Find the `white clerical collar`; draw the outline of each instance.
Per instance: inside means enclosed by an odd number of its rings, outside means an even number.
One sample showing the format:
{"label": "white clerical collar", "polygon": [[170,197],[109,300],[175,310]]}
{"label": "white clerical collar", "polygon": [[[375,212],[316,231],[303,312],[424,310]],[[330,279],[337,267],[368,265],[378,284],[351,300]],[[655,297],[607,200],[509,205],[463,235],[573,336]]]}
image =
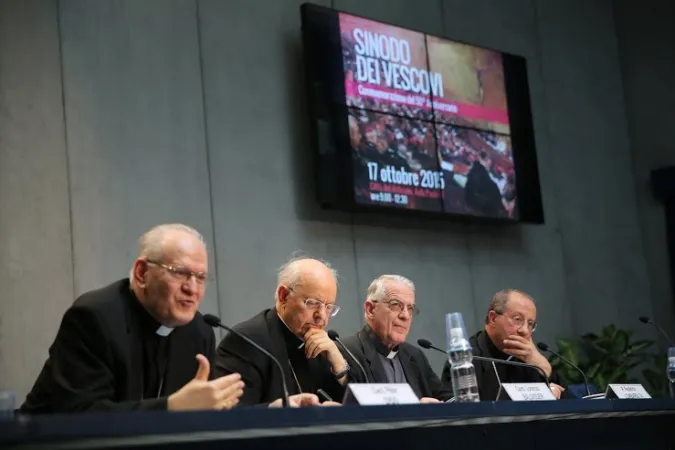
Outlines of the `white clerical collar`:
{"label": "white clerical collar", "polygon": [[390,349],[387,349],[387,347],[382,341],[375,333],[370,326],[366,324],[363,329],[375,348],[375,349],[380,355],[385,357],[390,360],[394,359],[397,355],[401,345],[396,345]]}
{"label": "white clerical collar", "polygon": [[174,328],[167,327],[163,325],[162,325],[156,330],[156,334],[160,336],[165,337],[169,335],[174,329]]}
{"label": "white clerical collar", "polygon": [[300,342],[299,346],[296,348],[299,349],[303,348],[305,344],[303,340],[295,335],[282,318],[277,312],[277,315],[279,319],[293,336],[295,336]]}

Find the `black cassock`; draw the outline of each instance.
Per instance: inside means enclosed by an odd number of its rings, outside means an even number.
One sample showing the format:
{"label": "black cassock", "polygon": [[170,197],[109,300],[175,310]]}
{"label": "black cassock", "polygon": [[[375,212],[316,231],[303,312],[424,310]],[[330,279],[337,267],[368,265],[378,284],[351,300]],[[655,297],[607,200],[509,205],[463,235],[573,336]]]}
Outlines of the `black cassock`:
{"label": "black cassock", "polygon": [[[516,383],[543,382],[544,378],[536,369],[524,367],[511,366],[503,364],[497,364],[493,367],[492,362],[473,360],[475,368],[480,397],[480,401],[495,401],[499,390],[499,383],[495,369],[499,375],[500,383]],[[510,357],[498,349],[490,339],[485,331],[479,331],[469,339],[474,355],[504,360]],[[450,364],[446,361],[443,367],[441,379],[447,389],[452,390],[452,383],[450,373]],[[550,382],[566,387],[566,380],[553,371],[549,377]],[[568,392],[564,391],[560,398],[569,398]],[[511,358],[517,362],[524,362],[519,359]],[[501,394],[499,398],[505,398]]]}
{"label": "black cassock", "polygon": [[[344,398],[345,387],[338,382],[332,372],[327,358],[322,355],[307,361],[301,340],[292,334],[280,318],[275,309],[266,309],[244,322],[237,324],[234,329],[252,339],[273,355],[281,363],[290,396],[301,392],[318,394],[318,388],[323,390],[334,400],[340,402]],[[233,333],[228,333],[218,346],[214,373],[218,376],[224,376],[233,373],[240,373],[246,386],[239,404],[243,406],[264,405],[282,397],[283,393],[281,374],[270,358]]]}
{"label": "black cassock", "polygon": [[170,333],[148,314],[130,289],[129,282],[126,278],[96,291],[88,292],[79,297],[65,313],[56,337],[49,350],[49,357],[20,411],[25,414],[60,413],[95,410],[167,409],[167,398],[195,377],[198,367],[196,355],[201,353],[213,364],[215,349],[214,331],[207,325],[199,312],[190,324],[173,329]]}

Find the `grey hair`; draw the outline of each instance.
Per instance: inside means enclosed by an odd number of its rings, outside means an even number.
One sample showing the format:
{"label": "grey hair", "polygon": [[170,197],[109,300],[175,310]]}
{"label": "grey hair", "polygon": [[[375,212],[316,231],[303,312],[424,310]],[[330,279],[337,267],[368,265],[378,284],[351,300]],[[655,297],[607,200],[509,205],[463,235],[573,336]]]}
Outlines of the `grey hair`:
{"label": "grey hair", "polygon": [[[157,225],[146,232],[138,239],[138,257],[157,261],[161,261],[164,256],[164,241],[166,234],[172,231],[182,231],[190,234],[194,236],[206,246],[203,236],[195,229],[187,225],[175,223]],[[133,280],[133,266],[130,273],[130,279]]]}
{"label": "grey hair", "polygon": [[506,309],[509,298],[512,293],[519,294],[526,297],[535,303],[534,299],[530,295],[523,291],[518,289],[512,288],[507,288],[499,291],[495,294],[489,305],[488,312],[487,310],[485,321],[486,325],[489,321],[489,312],[494,311],[499,314],[503,314]]}
{"label": "grey hair", "polygon": [[336,286],[339,286],[339,275],[336,269],[334,269],[328,261],[314,257],[299,251],[297,251],[292,253],[285,263],[277,269],[277,285],[284,285],[291,289],[295,287],[300,282],[302,275],[298,268],[297,261],[308,260],[314,260],[319,262],[326,266],[335,278]]}
{"label": "grey hair", "polygon": [[399,283],[405,285],[415,292],[415,284],[409,279],[400,275],[394,275],[386,274],[380,276],[371,282],[370,286],[368,287],[366,300],[379,301],[386,299],[386,293],[385,289],[388,282]]}

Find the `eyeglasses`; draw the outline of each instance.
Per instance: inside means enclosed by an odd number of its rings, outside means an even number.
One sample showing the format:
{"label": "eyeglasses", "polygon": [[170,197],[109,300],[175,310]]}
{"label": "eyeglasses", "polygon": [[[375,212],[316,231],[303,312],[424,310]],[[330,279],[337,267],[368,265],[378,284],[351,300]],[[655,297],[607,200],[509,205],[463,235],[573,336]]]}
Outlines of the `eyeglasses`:
{"label": "eyeglasses", "polygon": [[374,303],[382,303],[387,304],[389,308],[392,312],[401,313],[405,309],[411,317],[418,315],[420,311],[418,307],[414,304],[407,304],[407,305],[400,301],[392,299],[388,300],[381,301],[375,300],[370,300]]}
{"label": "eyeglasses", "polygon": [[189,282],[193,275],[198,284],[202,285],[205,284],[208,278],[208,274],[205,272],[193,272],[188,269],[184,267],[178,267],[164,264],[156,262],[151,260],[147,260],[146,262],[153,265],[158,266],[166,270],[173,276],[177,279],[185,282]]}
{"label": "eyeglasses", "polygon": [[[500,312],[495,311],[496,314],[506,317],[508,321],[519,329],[525,324],[525,320],[523,316],[517,315],[513,317]],[[531,320],[527,322],[527,326],[530,332],[535,332],[537,328],[537,322]]]}
{"label": "eyeglasses", "polygon": [[[312,311],[316,311],[324,307],[329,317],[334,317],[340,311],[340,307],[334,304],[330,304],[311,298],[301,296],[304,304],[308,309]],[[298,294],[295,290],[291,288],[288,288],[289,291]]]}

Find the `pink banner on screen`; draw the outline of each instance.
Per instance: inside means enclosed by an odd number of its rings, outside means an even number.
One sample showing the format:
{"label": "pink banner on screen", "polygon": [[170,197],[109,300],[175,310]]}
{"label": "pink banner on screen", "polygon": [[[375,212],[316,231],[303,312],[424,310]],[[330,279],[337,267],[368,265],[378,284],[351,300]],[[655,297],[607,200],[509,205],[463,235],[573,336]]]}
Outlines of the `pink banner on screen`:
{"label": "pink banner on screen", "polygon": [[381,102],[403,104],[427,110],[433,109],[439,114],[453,115],[470,119],[480,120],[509,125],[508,112],[500,109],[492,109],[470,104],[455,102],[449,102],[439,97],[434,97],[432,106],[432,99],[427,95],[404,92],[378,85],[345,80],[345,90],[348,97],[356,98],[360,97],[373,99]]}

